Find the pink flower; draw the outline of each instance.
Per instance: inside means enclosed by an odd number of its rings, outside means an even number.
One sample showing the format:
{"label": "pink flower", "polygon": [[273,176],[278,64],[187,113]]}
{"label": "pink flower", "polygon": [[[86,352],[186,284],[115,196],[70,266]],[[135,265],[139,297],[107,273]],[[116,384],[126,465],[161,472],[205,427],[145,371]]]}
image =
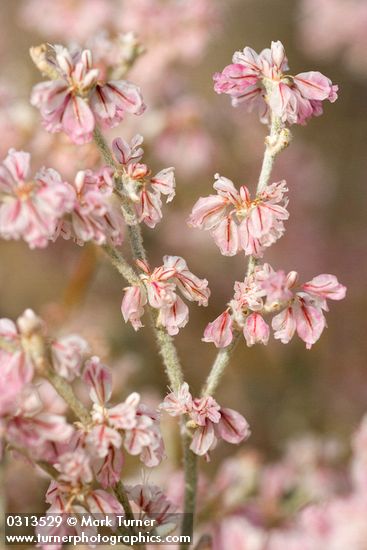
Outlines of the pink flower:
{"label": "pink flower", "polygon": [[120,434],[114,429],[104,424],[100,424],[93,427],[86,437],[86,443],[92,448],[94,453],[100,458],[104,458],[109,455],[111,448],[120,449],[122,442],[122,438]]}
{"label": "pink flower", "polygon": [[285,181],[270,184],[252,200],[247,187],[242,186],[238,192],[232,181],[217,174],[214,188],[218,194],[199,199],[194,206],[188,222],[190,226],[210,231],[222,254],[228,256],[236,255],[240,250],[244,250],[246,255],[262,256],[264,248],[271,246],[284,232],[284,220],[288,219],[290,213],[286,210],[287,202],[285,195],[287,190]]}
{"label": "pink flower", "polygon": [[135,426],[137,421],[136,418],[138,407],[140,400],[140,395],[135,392],[130,394],[125,401],[113,407],[108,409],[108,417],[109,421],[114,428],[119,429],[127,430],[131,429]]}
{"label": "pink flower", "polygon": [[210,292],[207,279],[200,279],[190,271],[184,259],[177,256],[165,256],[163,265],[151,271],[148,265],[142,262],[138,264],[143,271],[140,277],[144,286],[134,286],[126,288],[122,303],[121,309],[125,322],[130,321],[136,331],[142,326],[140,319],[144,312],[144,306],[147,302],[154,308],[158,310],[157,324],[164,327],[170,335],[176,335],[180,328],[184,327],[188,321],[189,311],[187,306],[176,292],[178,288],[187,300],[196,302],[200,305],[207,305]]}
{"label": "pink flower", "polygon": [[190,419],[186,426],[192,430],[192,441],[190,448],[194,453],[200,456],[205,455],[216,446],[218,438],[223,439],[231,443],[237,444],[249,437],[250,433],[247,421],[238,413],[230,409],[222,409],[212,396],[207,396],[193,399],[190,393],[186,382],[176,392],[172,392],[166,396],[160,408],[172,416],[185,415]]}
{"label": "pink flower", "polygon": [[346,292],[346,287],[339,283],[337,279],[334,275],[327,274],[323,274],[313,278],[311,281],[310,281],[302,285],[302,290],[315,297],[318,297],[322,299],[327,299],[340,300],[345,298]]}
{"label": "pink flower", "polygon": [[43,168],[31,179],[29,170],[30,158],[29,153],[15,151],[11,149],[0,167],[0,235],[6,239],[18,239],[23,238],[31,248],[46,247],[49,240],[54,239],[58,223],[61,217],[72,209],[74,204],[74,194],[68,185],[63,182],[59,174],[55,170]]}
{"label": "pink flower", "polygon": [[14,413],[17,409],[21,400],[22,392],[32,380],[34,373],[34,365],[32,359],[29,354],[24,348],[22,344],[22,338],[26,339],[35,333],[43,330],[42,321],[32,310],[28,309],[17,319],[17,324],[6,318],[0,319],[0,337],[10,349],[0,348],[0,377],[2,389],[0,396],[0,415]]}
{"label": "pink flower", "polygon": [[77,335],[69,335],[53,341],[51,345],[52,357],[53,361],[52,362],[54,370],[61,376],[70,381],[80,374],[80,371],[87,354],[89,353],[89,345],[84,339]]}
{"label": "pink flower", "polygon": [[189,413],[192,409],[193,402],[191,394],[189,390],[189,385],[185,382],[180,387],[177,392],[172,392],[166,396],[163,402],[160,406],[161,409],[165,411],[171,416],[178,416]]}
{"label": "pink flower", "polygon": [[270,333],[269,327],[260,314],[256,312],[254,312],[247,317],[244,325],[243,332],[248,348],[257,343],[267,344],[269,339]]}
{"label": "pink flower", "polygon": [[213,342],[216,347],[220,348],[227,347],[231,343],[233,338],[232,325],[232,319],[230,313],[227,311],[225,311],[212,322],[208,324],[204,332],[204,336],[202,340],[205,342]]}
{"label": "pink flower", "polygon": [[217,93],[224,93],[231,96],[233,107],[245,102],[248,110],[258,109],[262,122],[269,122],[269,109],[284,122],[291,124],[305,124],[311,117],[322,114],[322,101],[327,100],[334,102],[337,98],[338,87],[332,84],[330,80],[319,72],[313,71],[301,73],[293,77],[284,73],[289,69],[283,46],[280,41],[271,43],[271,49],[265,49],[259,54],[247,46],[242,52],[236,52],[233,56],[233,64],[227,66],[222,72],[214,75],[214,88]]}
{"label": "pink flower", "polygon": [[163,526],[165,529],[164,533],[170,532],[175,529],[178,523],[178,517],[176,513],[176,508],[168,499],[161,489],[154,485],[141,484],[126,488],[127,494],[133,503],[137,506],[138,510],[148,517],[153,519],[157,525],[156,529],[159,534]]}
{"label": "pink flower", "polygon": [[93,462],[93,469],[95,473],[97,479],[104,489],[116,485],[121,478],[122,469],[124,460],[121,450],[116,448],[112,446],[109,449],[107,456],[99,460]]}
{"label": "pink flower", "polygon": [[72,211],[68,217],[64,219],[59,227],[59,231],[65,239],[73,238],[78,244],[83,245],[85,242],[92,241],[99,245],[103,245],[109,243],[115,246],[120,245],[123,239],[123,218],[118,205],[113,202],[112,187],[109,180],[110,176],[107,168],[100,173],[94,173],[89,170],[78,172],[72,187],[76,196],[74,207]]}
{"label": "pink flower", "polygon": [[143,154],[141,146],[143,139],[140,135],[136,135],[133,139],[130,144],[121,138],[114,139],[112,147],[115,161],[120,165],[122,184],[122,191],[129,199],[133,201],[138,222],[144,222],[148,227],[153,228],[162,218],[161,205],[162,207],[161,195],[167,195],[166,203],[172,201],[175,195],[175,185],[174,168],[170,167],[162,170],[152,177],[151,172],[145,164],[139,164]]}
{"label": "pink flower", "polygon": [[218,404],[212,396],[207,396],[199,399],[197,398],[193,400],[193,404],[190,413],[191,417],[197,425],[203,426],[206,424],[206,420],[209,420],[214,423],[218,423],[221,417],[220,408]]}
{"label": "pink flower", "polygon": [[146,292],[140,287],[136,286],[128,287],[125,290],[125,291],[121,306],[121,311],[125,322],[130,321],[135,331],[144,326],[141,321],[141,318],[144,313],[144,306],[147,302]]}
{"label": "pink flower", "polygon": [[145,107],[138,87],[126,80],[117,80],[103,81],[99,70],[92,65],[92,55],[90,50],[77,50],[72,53],[62,46],[55,45],[49,60],[45,61],[52,69],[55,74],[55,80],[50,80],[36,85],[33,89],[31,97],[31,103],[40,110],[43,124],[46,130],[53,133],[63,131],[67,134],[74,143],[81,144],[91,141],[96,123],[104,127],[114,127],[120,123],[126,112],[138,115],[144,113]]}
{"label": "pink flower", "polygon": [[220,408],[220,419],[216,428],[218,436],[229,443],[238,444],[249,437],[251,434],[248,424],[244,417],[234,410],[226,408]]}
{"label": "pink flower", "polygon": [[93,479],[92,469],[91,469],[89,456],[84,452],[78,449],[74,451],[62,454],[58,459],[58,461],[55,467],[60,473],[58,479],[64,482],[68,482],[73,485],[86,484],[91,483]]}
{"label": "pink flower", "polygon": [[323,310],[328,311],[327,299],[339,300],[344,298],[347,289],[338,282],[335,276],[326,274],[317,276],[307,283],[299,286],[297,291],[298,272],[292,271],[286,275],[284,271],[276,271],[268,264],[256,266],[251,274],[242,282],[236,281],[234,287],[235,292],[227,310],[206,327],[203,340],[207,342],[214,342],[217,347],[227,347],[232,340],[234,327],[242,330],[248,347],[258,343],[267,344],[270,336],[270,328],[264,319],[264,315],[276,314],[273,318],[271,323],[275,338],[287,344],[293,337],[295,333],[305,342],[308,350],[318,340],[326,326],[326,321]]}
{"label": "pink flower", "polygon": [[112,392],[112,379],[110,370],[104,365],[103,365],[98,357],[94,356],[86,362],[83,374],[83,380],[86,382],[90,389],[90,397],[94,403],[102,405],[109,400]]}

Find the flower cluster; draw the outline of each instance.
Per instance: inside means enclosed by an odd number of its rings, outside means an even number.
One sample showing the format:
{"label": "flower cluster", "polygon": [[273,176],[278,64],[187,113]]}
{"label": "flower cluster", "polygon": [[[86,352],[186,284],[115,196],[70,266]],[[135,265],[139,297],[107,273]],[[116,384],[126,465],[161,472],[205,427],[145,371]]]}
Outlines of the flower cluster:
{"label": "flower cluster", "polygon": [[[0,360],[2,391],[0,397],[0,449],[3,441],[15,449],[24,448],[31,451],[34,459],[40,459],[49,460],[54,454],[53,449],[56,443],[65,442],[69,440],[73,433],[73,427],[67,423],[66,418],[60,412],[60,406],[54,395],[52,401],[46,399],[44,394],[50,392],[50,387],[33,384],[36,373],[36,366],[42,370],[43,365],[34,365],[33,352],[38,353],[41,343],[38,336],[44,329],[41,321],[32,310],[27,310],[18,319],[16,324],[9,319],[0,319],[0,340],[2,344],[0,351]],[[86,344],[81,338],[72,335],[68,337],[71,346],[65,350],[65,339],[51,341],[51,353],[57,355],[56,368],[68,372],[72,364],[76,372],[80,369]]]}
{"label": "flower cluster", "polygon": [[200,198],[194,206],[188,224],[199,229],[210,230],[212,235],[222,254],[228,256],[232,256],[243,250],[246,255],[252,255],[256,257],[261,257],[265,248],[273,244],[284,232],[284,220],[288,219],[289,214],[286,208],[288,202],[285,195],[287,191],[286,182],[282,181],[267,185],[265,189],[257,194],[255,198],[251,199],[249,189],[243,185],[238,192],[232,181],[217,174],[213,187],[218,194]]}
{"label": "flower cluster", "polygon": [[138,509],[140,519],[154,519],[155,531],[158,534],[166,535],[175,529],[180,518],[176,512],[176,506],[173,505],[159,487],[155,485],[145,484],[138,484],[138,485],[126,487],[126,492],[133,505]]}
{"label": "flower cluster", "polygon": [[141,147],[143,140],[142,136],[136,135],[129,144],[121,138],[114,139],[112,148],[115,160],[117,164],[117,175],[121,177],[122,185],[121,192],[133,202],[138,223],[143,221],[149,228],[154,228],[158,222],[162,219],[162,213],[161,208],[162,204],[161,197],[162,194],[167,196],[167,202],[171,202],[175,195],[175,185],[174,168],[170,167],[162,170],[154,176],[152,176],[148,166],[139,162],[143,155],[143,150]]}
{"label": "flower cluster", "polygon": [[140,276],[142,284],[126,288],[121,307],[122,314],[125,322],[130,321],[135,330],[142,328],[141,318],[144,313],[144,307],[148,302],[153,308],[159,310],[157,324],[164,327],[170,335],[175,335],[187,324],[189,315],[188,307],[176,292],[178,288],[187,300],[196,302],[206,307],[210,294],[207,279],[200,279],[190,271],[184,259],[177,256],[164,256],[162,266],[155,268],[151,272],[148,265],[141,261],[136,262],[143,272]]}
{"label": "flower cluster", "polygon": [[81,245],[86,242],[91,241],[99,245],[108,243],[116,246],[122,244],[124,227],[122,214],[118,203],[114,201],[112,171],[106,167],[96,173],[90,170],[78,171],[74,181],[70,186],[74,193],[75,198],[73,208],[69,215],[65,216],[58,228],[61,235],[66,239],[72,238],[76,243]]}
{"label": "flower cluster", "polygon": [[114,80],[104,81],[99,69],[93,67],[91,51],[77,49],[72,52],[62,46],[54,45],[50,56],[45,47],[41,47],[32,49],[32,56],[40,70],[51,76],[52,80],[37,84],[33,89],[31,97],[31,103],[40,110],[43,124],[46,130],[52,133],[64,131],[74,143],[81,144],[92,141],[93,133],[97,123],[103,127],[114,127],[120,123],[126,112],[138,115],[144,113],[145,107],[138,87],[127,80]]}
{"label": "flower cluster", "polygon": [[271,113],[282,121],[291,124],[304,124],[313,116],[319,116],[322,112],[322,102],[327,99],[331,102],[336,101],[338,87],[331,82],[327,77],[317,71],[304,72],[293,76],[285,73],[289,68],[282,42],[272,42],[271,48],[264,49],[259,55],[249,46],[233,54],[233,63],[225,67],[223,71],[214,75],[214,88],[217,93],[225,93],[231,96],[233,106],[244,102],[249,110],[258,109],[262,122],[268,122]]}
{"label": "flower cluster", "polygon": [[43,168],[31,179],[30,174],[30,154],[10,149],[8,155],[0,166],[0,235],[6,239],[18,239],[23,238],[31,248],[47,246],[49,240],[54,238],[60,218],[66,213],[72,210],[74,203],[74,195],[70,189],[57,172],[52,169]]}
{"label": "flower cluster", "polygon": [[30,154],[20,151],[10,150],[8,155],[0,167],[0,235],[6,239],[24,239],[31,248],[46,247],[50,240],[54,240],[60,235],[67,239],[72,238],[80,245],[90,240],[100,245],[108,243],[118,245],[122,243],[123,219],[119,208],[113,199],[113,183],[111,170],[104,168],[95,173],[89,170],[81,171],[76,175],[74,183],[70,184],[62,180],[56,170],[43,168],[32,178],[30,174]]}
{"label": "flower cluster", "polygon": [[[106,406],[112,394],[111,373],[100,361],[98,357],[92,357],[86,364],[83,375],[83,379],[90,388],[90,396],[93,402],[92,416],[93,426],[86,435],[85,443],[92,447],[94,453],[102,460],[97,473],[97,478],[104,487],[110,485],[111,479],[116,483],[120,477],[120,471],[114,469],[115,462],[122,466],[122,458],[120,449],[122,445],[133,456],[139,455],[143,463],[150,467],[158,465],[164,455],[164,447],[159,428],[159,418],[156,413],[141,403],[139,394],[133,393],[123,402],[111,407]],[[118,459],[116,453],[121,454]]]}
{"label": "flower cluster", "polygon": [[249,437],[250,433],[249,426],[244,417],[234,410],[220,407],[216,400],[211,396],[205,396],[201,398],[193,398],[189,390],[188,384],[184,383],[177,392],[173,392],[166,396],[160,408],[172,416],[187,416],[187,422],[186,426],[192,435],[192,441],[190,448],[194,453],[200,456],[207,455],[209,451],[214,449],[219,438],[233,444],[237,444]]}
{"label": "flower cluster", "polygon": [[271,329],[264,319],[262,315],[280,312],[272,318],[272,327],[274,331],[274,337],[284,343],[288,343],[296,333],[305,342],[308,350],[319,339],[326,325],[326,321],[323,311],[328,311],[327,299],[340,300],[344,298],[346,293],[346,288],[338,282],[334,275],[326,274],[318,275],[311,280],[297,287],[298,277],[297,272],[293,271],[287,274],[283,270],[275,271],[268,263],[256,267],[253,273],[246,277],[243,282],[235,282],[234,288],[235,292],[233,299],[229,303],[229,308],[206,327],[203,340],[207,342],[212,342],[219,348],[228,346],[232,342],[234,330],[242,330],[248,347],[258,343],[268,344]]}

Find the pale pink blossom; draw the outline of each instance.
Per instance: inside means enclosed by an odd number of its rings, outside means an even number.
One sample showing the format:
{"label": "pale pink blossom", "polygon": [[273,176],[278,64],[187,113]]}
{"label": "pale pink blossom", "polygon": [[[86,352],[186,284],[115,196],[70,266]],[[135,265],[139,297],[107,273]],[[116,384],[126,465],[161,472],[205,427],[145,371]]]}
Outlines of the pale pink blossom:
{"label": "pale pink blossom", "polygon": [[143,262],[137,263],[143,272],[140,276],[143,286],[133,286],[126,288],[122,302],[121,309],[125,322],[130,321],[136,331],[143,326],[140,319],[144,312],[144,305],[148,304],[158,310],[157,324],[165,327],[169,335],[176,335],[180,328],[184,327],[188,321],[189,311],[187,306],[176,292],[177,288],[188,301],[195,301],[200,305],[207,305],[210,294],[207,280],[199,278],[190,272],[184,259],[177,256],[164,256],[163,265],[151,271],[148,265]]}
{"label": "pale pink blossom", "polygon": [[136,417],[140,400],[140,396],[138,393],[134,392],[127,397],[125,401],[113,407],[108,409],[108,417],[109,421],[114,428],[126,430],[131,429],[136,425]]}
{"label": "pale pink blossom", "polygon": [[138,87],[130,82],[123,80],[102,80],[99,69],[93,67],[91,50],[76,50],[72,52],[61,46],[55,45],[49,60],[47,61],[55,74],[55,79],[38,84],[33,89],[31,97],[31,103],[40,110],[43,125],[47,131],[53,133],[62,131],[66,133],[74,143],[81,144],[91,142],[96,124],[106,127],[114,127],[120,123],[126,112],[138,115],[144,113],[145,107]]}
{"label": "pale pink blossom", "polygon": [[187,383],[184,383],[178,390],[167,395],[160,407],[170,415],[173,416],[185,415],[188,420],[187,427],[191,430],[192,440],[190,447],[193,452],[200,456],[207,455],[216,445],[219,438],[234,444],[238,444],[249,437],[250,433],[248,424],[244,417],[237,412],[231,409],[221,408],[212,396],[207,396],[193,399],[190,393]]}
{"label": "pale pink blossom", "polygon": [[203,341],[212,342],[219,348],[228,346],[233,338],[233,331],[242,329],[247,345],[251,346],[257,343],[267,344],[270,336],[270,328],[263,316],[275,314],[271,321],[274,337],[284,343],[288,343],[293,337],[295,333],[305,342],[308,350],[319,339],[326,325],[324,311],[328,311],[327,299],[341,300],[345,297],[346,289],[333,275],[323,274],[302,285],[298,284],[298,272],[292,271],[287,274],[283,271],[276,271],[268,264],[256,266],[251,274],[245,277],[244,282],[235,281],[233,298],[229,303],[229,308],[205,328]]}
{"label": "pale pink blossom", "polygon": [[92,241],[99,245],[103,245],[107,243],[116,246],[122,244],[124,227],[123,218],[119,206],[113,199],[109,170],[106,167],[103,171],[94,173],[89,170],[78,172],[72,187],[75,193],[75,202],[74,207],[69,216],[64,218],[58,229],[61,235],[66,239],[73,238],[77,244],[82,245],[86,242]]}
{"label": "pale pink blossom", "polygon": [[93,475],[90,463],[90,458],[86,453],[79,449],[60,455],[57,462],[54,466],[60,473],[58,477],[59,481],[68,482],[74,485],[86,484],[91,483],[93,479]]}
{"label": "pale pink blossom", "polygon": [[246,318],[243,329],[243,333],[246,340],[247,346],[250,347],[257,343],[267,344],[269,339],[270,333],[270,329],[268,325],[263,318],[262,315],[257,312],[253,312],[248,316]]}
{"label": "pale pink blossom", "polygon": [[90,397],[94,403],[91,415],[94,425],[89,431],[84,441],[92,450],[97,460],[94,466],[106,486],[115,483],[117,478],[117,472],[121,471],[123,457],[120,452],[122,445],[131,455],[140,455],[140,459],[146,466],[151,467],[158,465],[164,457],[164,446],[159,426],[159,416],[140,403],[140,395],[135,392],[129,395],[125,401],[111,407],[107,404],[111,396],[111,373],[100,361],[98,357],[92,357],[87,363],[83,374],[83,378],[90,388]]}
{"label": "pale pink blossom", "polygon": [[305,72],[292,76],[285,73],[289,69],[283,46],[280,41],[272,43],[270,49],[265,49],[259,54],[247,46],[243,51],[236,52],[233,56],[233,64],[229,65],[221,72],[214,75],[214,88],[217,93],[225,93],[231,96],[234,107],[244,102],[249,110],[258,109],[262,122],[269,122],[269,109],[284,122],[290,124],[304,124],[313,116],[319,116],[322,112],[322,102],[327,99],[331,102],[336,101],[338,87],[322,74],[316,71]]}
{"label": "pale pink blossom", "polygon": [[96,404],[103,405],[110,399],[112,391],[112,378],[110,370],[106,366],[102,364],[100,359],[96,356],[94,356],[86,362],[83,374],[83,379],[89,387],[90,391],[89,395],[92,401]]}
{"label": "pale pink blossom", "polygon": [[289,214],[286,208],[288,202],[286,198],[287,187],[285,181],[270,184],[252,200],[249,191],[246,186],[242,186],[238,192],[232,181],[217,174],[213,187],[217,191],[217,195],[200,198],[194,206],[188,222],[190,226],[210,231],[222,254],[228,256],[232,256],[243,250],[246,255],[261,257],[265,248],[271,246],[284,232],[284,220],[288,220]]}
{"label": "pale pink blossom", "polygon": [[74,194],[71,188],[64,182],[55,170],[43,168],[32,177],[30,173],[30,157],[29,153],[17,151],[11,149],[0,167],[0,235],[5,239],[24,239],[31,248],[45,248],[49,241],[55,238],[58,222],[65,213],[72,210],[74,203]]}
{"label": "pale pink blossom", "polygon": [[22,338],[27,338],[32,336],[35,332],[42,331],[42,321],[32,310],[28,309],[18,318],[16,324],[9,319],[4,318],[0,320],[0,339],[4,341],[5,346],[0,348],[0,377],[2,390],[0,394],[0,415],[10,413],[14,413],[22,400],[21,395],[24,399],[24,391],[32,380],[35,372],[35,369],[32,358],[27,350],[25,350],[22,344]]}
{"label": "pale pink blossom", "polygon": [[226,347],[232,342],[233,336],[232,326],[233,322],[229,311],[225,311],[212,322],[208,324],[204,332],[204,335],[202,339],[205,342],[212,342],[219,348]]}
{"label": "pale pink blossom", "polygon": [[146,165],[140,163],[143,153],[142,145],[143,139],[140,135],[136,135],[133,139],[130,144],[121,138],[114,139],[112,147],[116,162],[120,168],[122,184],[122,191],[133,203],[138,223],[143,222],[152,229],[162,218],[162,206],[161,195],[167,196],[166,202],[172,201],[175,195],[175,180],[173,167],[163,169],[154,176]]}
{"label": "pale pink blossom", "polygon": [[112,447],[119,449],[122,443],[122,438],[118,431],[104,424],[98,424],[91,429],[87,435],[86,440],[87,445],[91,447],[93,451],[99,458],[103,458],[107,457]]}
{"label": "pale pink blossom", "polygon": [[113,486],[117,484],[121,478],[122,469],[124,460],[121,450],[116,448],[112,446],[109,449],[108,453],[105,457],[98,460],[93,460],[93,468],[96,478],[104,489]]}
{"label": "pale pink blossom", "polygon": [[137,286],[133,286],[131,287],[127,287],[124,292],[124,295],[121,306],[121,311],[125,322],[130,321],[135,331],[144,326],[141,321],[141,317],[143,316],[144,312],[144,307],[147,303],[147,299],[145,291],[141,287]]}
{"label": "pale pink blossom", "polygon": [[165,411],[171,416],[178,416],[189,413],[192,409],[193,401],[191,394],[189,390],[189,386],[185,381],[176,392],[172,392],[166,396],[163,402],[160,406],[161,409]]}
{"label": "pale pink blossom", "polygon": [[53,341],[51,345],[52,359],[53,369],[61,376],[71,382],[75,377],[79,375],[84,361],[86,358],[90,350],[88,343],[84,339],[77,335],[68,335]]}
{"label": "pale pink blossom", "polygon": [[176,527],[179,519],[176,512],[176,508],[159,487],[154,485],[146,484],[143,485],[139,484],[134,486],[127,486],[126,491],[129,497],[140,513],[142,513],[149,518],[153,519],[157,526],[156,528],[158,533],[161,532],[162,527],[171,528],[168,532]]}

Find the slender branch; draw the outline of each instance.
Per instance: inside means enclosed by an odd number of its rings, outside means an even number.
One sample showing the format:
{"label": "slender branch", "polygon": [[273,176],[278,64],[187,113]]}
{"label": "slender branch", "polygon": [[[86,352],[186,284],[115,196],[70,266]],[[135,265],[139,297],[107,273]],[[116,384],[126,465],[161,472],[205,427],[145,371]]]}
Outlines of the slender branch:
{"label": "slender branch", "polygon": [[220,381],[227,366],[231,358],[232,354],[240,339],[241,331],[236,331],[233,336],[232,342],[226,347],[219,350],[214,361],[211,369],[204,386],[202,390],[202,395],[213,395],[218,386]]}
{"label": "slender branch", "polygon": [[127,262],[119,251],[118,251],[113,247],[109,245],[105,245],[102,247],[105,252],[114,266],[128,283],[131,285],[141,285],[141,281],[136,273],[133,269]]}
{"label": "slender branch", "polygon": [[122,482],[120,481],[119,481],[116,486],[114,490],[116,495],[124,510],[125,511],[126,519],[130,520],[134,520],[134,515],[127,495],[126,490]]}
{"label": "slender branch", "polygon": [[[181,530],[182,535],[190,537],[192,541],[196,506],[196,494],[198,470],[197,465],[198,459],[197,455],[192,452],[190,448],[191,440],[188,434],[184,433],[183,439],[184,457],[185,480],[184,503],[184,512]],[[190,545],[183,545],[183,550],[188,549]]]}
{"label": "slender branch", "polygon": [[[172,339],[163,327],[157,326],[158,315],[154,308],[149,307],[152,323],[156,338],[158,349],[163,361],[164,367],[171,386],[175,392],[183,382],[183,375],[181,365],[176,348]],[[128,229],[129,239],[133,256],[135,260],[140,260],[147,261],[147,255],[145,250],[140,226],[137,222],[134,210],[128,200],[124,200],[120,193],[118,193],[122,201],[122,210]],[[113,264],[125,279],[131,284],[141,284],[140,280],[118,251],[111,247],[105,246],[104,249]],[[103,157],[110,166],[115,167],[112,156],[101,132],[98,129],[95,133],[95,141]]]}
{"label": "slender branch", "polygon": [[113,168],[117,167],[116,166],[111,152],[103,136],[103,135],[98,127],[95,127],[93,134],[94,139],[97,146],[102,155],[104,160],[107,164]]}

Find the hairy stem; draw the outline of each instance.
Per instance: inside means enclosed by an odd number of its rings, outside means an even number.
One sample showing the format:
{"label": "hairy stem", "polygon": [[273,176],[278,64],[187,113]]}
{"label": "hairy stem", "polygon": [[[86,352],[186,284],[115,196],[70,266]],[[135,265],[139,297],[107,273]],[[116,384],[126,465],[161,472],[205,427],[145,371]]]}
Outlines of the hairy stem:
{"label": "hairy stem", "polygon": [[109,245],[105,245],[102,247],[105,252],[114,266],[119,272],[126,281],[131,285],[141,285],[141,282],[138,276],[132,267],[128,263],[124,258],[120,252],[113,247]]}
{"label": "hairy stem", "polygon": [[[184,455],[185,480],[184,503],[184,512],[182,526],[182,535],[189,536],[192,541],[196,506],[196,495],[198,470],[197,466],[198,458],[190,449],[191,439],[188,434],[184,433],[183,439]],[[190,545],[183,545],[183,550],[188,549]]]}
{"label": "hairy stem", "polygon": [[111,151],[106,142],[103,135],[98,127],[96,126],[93,133],[94,140],[97,146],[103,157],[103,158],[107,165],[112,166],[110,167],[115,168],[115,164]]}
{"label": "hairy stem", "polygon": [[233,352],[239,341],[241,335],[240,331],[236,331],[233,336],[232,342],[226,347],[219,350],[214,361],[202,391],[202,396],[213,395],[217,388],[227,366],[231,358]]}

